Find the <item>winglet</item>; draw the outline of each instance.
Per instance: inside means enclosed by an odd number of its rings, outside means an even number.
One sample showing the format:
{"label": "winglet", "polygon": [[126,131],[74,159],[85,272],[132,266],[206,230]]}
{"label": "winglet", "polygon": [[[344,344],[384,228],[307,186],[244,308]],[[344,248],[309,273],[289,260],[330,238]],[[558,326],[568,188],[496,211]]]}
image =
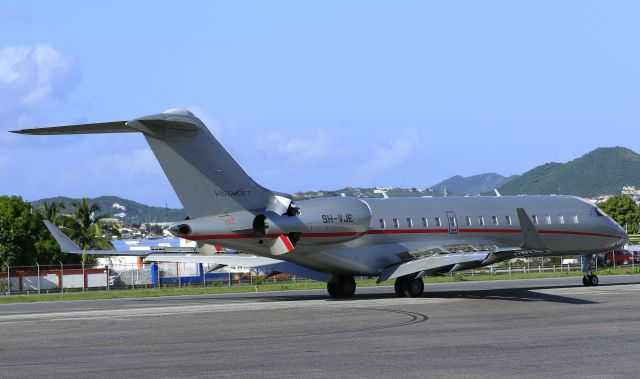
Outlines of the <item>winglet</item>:
{"label": "winglet", "polygon": [[528,215],[523,208],[516,208],[523,237],[523,243],[522,248],[529,250],[549,250],[548,246],[543,241]]}
{"label": "winglet", "polygon": [[60,246],[62,252],[68,253],[81,251],[82,249],[76,244],[67,236],[50,221],[48,220],[44,220],[44,224],[51,233]]}

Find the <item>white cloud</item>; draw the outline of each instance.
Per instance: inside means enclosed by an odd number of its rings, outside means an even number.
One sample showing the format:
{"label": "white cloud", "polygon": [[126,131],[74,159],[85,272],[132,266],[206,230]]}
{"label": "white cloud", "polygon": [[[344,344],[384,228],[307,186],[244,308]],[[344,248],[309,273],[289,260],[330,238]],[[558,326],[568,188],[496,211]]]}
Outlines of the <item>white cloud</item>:
{"label": "white cloud", "polygon": [[310,137],[286,136],[279,134],[271,133],[264,137],[259,139],[257,144],[260,151],[264,153],[270,158],[280,160],[284,160],[290,163],[297,163],[321,160],[326,161],[332,161],[332,155],[337,155],[341,150],[335,139],[331,138],[326,131],[320,129],[315,131],[315,135]]}
{"label": "white cloud", "polygon": [[0,113],[11,111],[21,107],[28,107],[52,98],[62,98],[77,85],[78,74],[73,68],[71,60],[58,51],[51,44],[42,44],[30,47],[5,47],[0,49]]}
{"label": "white cloud", "polygon": [[362,181],[369,182],[373,179],[380,176],[383,172],[391,170],[398,167],[405,162],[420,145],[419,141],[418,134],[415,128],[411,128],[406,130],[403,134],[394,139],[390,140],[388,145],[375,149],[372,159],[365,162],[358,167],[356,171],[356,178]]}
{"label": "white cloud", "polygon": [[103,173],[108,172],[110,177],[127,178],[131,178],[142,175],[162,175],[159,164],[150,149],[137,149],[124,153],[108,155],[103,155],[96,157],[94,162],[91,162],[91,169]]}

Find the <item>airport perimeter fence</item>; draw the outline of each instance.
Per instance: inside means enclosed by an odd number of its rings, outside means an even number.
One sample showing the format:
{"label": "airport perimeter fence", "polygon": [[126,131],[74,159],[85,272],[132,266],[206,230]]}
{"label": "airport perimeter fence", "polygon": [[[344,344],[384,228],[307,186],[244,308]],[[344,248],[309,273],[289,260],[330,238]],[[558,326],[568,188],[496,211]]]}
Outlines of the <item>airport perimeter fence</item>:
{"label": "airport perimeter fence", "polygon": [[[313,280],[286,274],[269,275],[258,270],[246,270],[238,267],[223,271],[214,269],[218,267],[194,263],[152,263],[150,264],[112,264],[99,266],[95,265],[66,265],[4,266],[0,272],[0,295],[67,292],[74,291],[138,289],[169,287],[216,287],[246,285],[251,286],[269,284],[313,283]],[[515,261],[478,269],[464,271],[449,275],[453,276],[512,275],[534,273],[565,272],[581,272],[581,263],[557,264],[531,264],[531,262]],[[633,262],[623,267],[635,269],[637,265]],[[368,277],[356,277],[362,281]],[[595,266],[596,272],[599,266]]]}
{"label": "airport perimeter fence", "polygon": [[269,284],[313,282],[309,279],[286,274],[268,275],[262,271],[237,269],[222,271],[212,271],[208,265],[192,263],[153,263],[143,264],[73,265],[66,264],[25,266],[4,266],[0,271],[0,295],[71,292],[98,290],[123,290],[171,287],[189,287],[253,285]]}

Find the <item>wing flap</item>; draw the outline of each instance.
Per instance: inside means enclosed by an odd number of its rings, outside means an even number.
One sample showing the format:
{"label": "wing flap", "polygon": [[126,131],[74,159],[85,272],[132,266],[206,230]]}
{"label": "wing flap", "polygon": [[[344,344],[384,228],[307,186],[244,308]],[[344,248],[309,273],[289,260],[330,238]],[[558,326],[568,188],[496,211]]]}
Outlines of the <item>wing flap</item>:
{"label": "wing flap", "polygon": [[490,252],[488,251],[481,251],[477,252],[458,254],[448,254],[434,255],[394,265],[389,267],[383,271],[377,279],[377,284],[386,280],[393,279],[398,277],[415,273],[426,272],[435,272],[445,267],[461,265],[472,262],[480,262],[484,261]]}

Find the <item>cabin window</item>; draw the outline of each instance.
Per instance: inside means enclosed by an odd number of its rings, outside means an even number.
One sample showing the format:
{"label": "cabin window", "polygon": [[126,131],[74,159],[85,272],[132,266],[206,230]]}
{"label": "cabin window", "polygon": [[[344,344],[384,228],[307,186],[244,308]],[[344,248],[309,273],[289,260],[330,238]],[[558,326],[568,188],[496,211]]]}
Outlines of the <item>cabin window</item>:
{"label": "cabin window", "polygon": [[478,222],[480,226],[484,226],[485,224],[484,218],[483,216],[479,216],[478,221]]}
{"label": "cabin window", "polygon": [[546,224],[550,224],[552,223],[551,216],[549,215],[545,215]]}
{"label": "cabin window", "polygon": [[532,215],[532,219],[533,223],[537,225],[539,222],[537,215]]}
{"label": "cabin window", "polygon": [[506,225],[512,225],[512,220],[510,215],[506,215],[508,216],[505,216]]}
{"label": "cabin window", "polygon": [[411,218],[407,218],[406,220],[407,224],[408,229],[409,228],[413,228],[413,223]]}
{"label": "cabin window", "polygon": [[399,222],[398,218],[393,218],[393,222],[394,228],[399,228],[400,225]]}
{"label": "cabin window", "polygon": [[380,228],[383,229],[386,227],[385,222],[386,221],[382,218],[379,219]]}
{"label": "cabin window", "polygon": [[471,218],[470,216],[466,216],[465,218],[465,222],[466,226],[471,226]]}
{"label": "cabin window", "polygon": [[455,216],[449,216],[449,224],[451,228],[456,228],[457,226],[457,224]]}
{"label": "cabin window", "polygon": [[427,228],[428,226],[428,221],[426,217],[422,217],[422,224],[423,228]]}
{"label": "cabin window", "polygon": [[564,224],[565,223],[564,216],[565,215],[562,214],[558,215],[558,220],[560,224]]}
{"label": "cabin window", "polygon": [[577,214],[573,214],[572,216],[573,222],[574,223],[576,224],[579,223],[579,219]]}
{"label": "cabin window", "polygon": [[437,227],[441,227],[441,221],[440,217],[435,217],[435,223]]}
{"label": "cabin window", "polygon": [[493,225],[497,225],[495,226],[499,225],[499,222],[497,216],[492,216],[492,219]]}

